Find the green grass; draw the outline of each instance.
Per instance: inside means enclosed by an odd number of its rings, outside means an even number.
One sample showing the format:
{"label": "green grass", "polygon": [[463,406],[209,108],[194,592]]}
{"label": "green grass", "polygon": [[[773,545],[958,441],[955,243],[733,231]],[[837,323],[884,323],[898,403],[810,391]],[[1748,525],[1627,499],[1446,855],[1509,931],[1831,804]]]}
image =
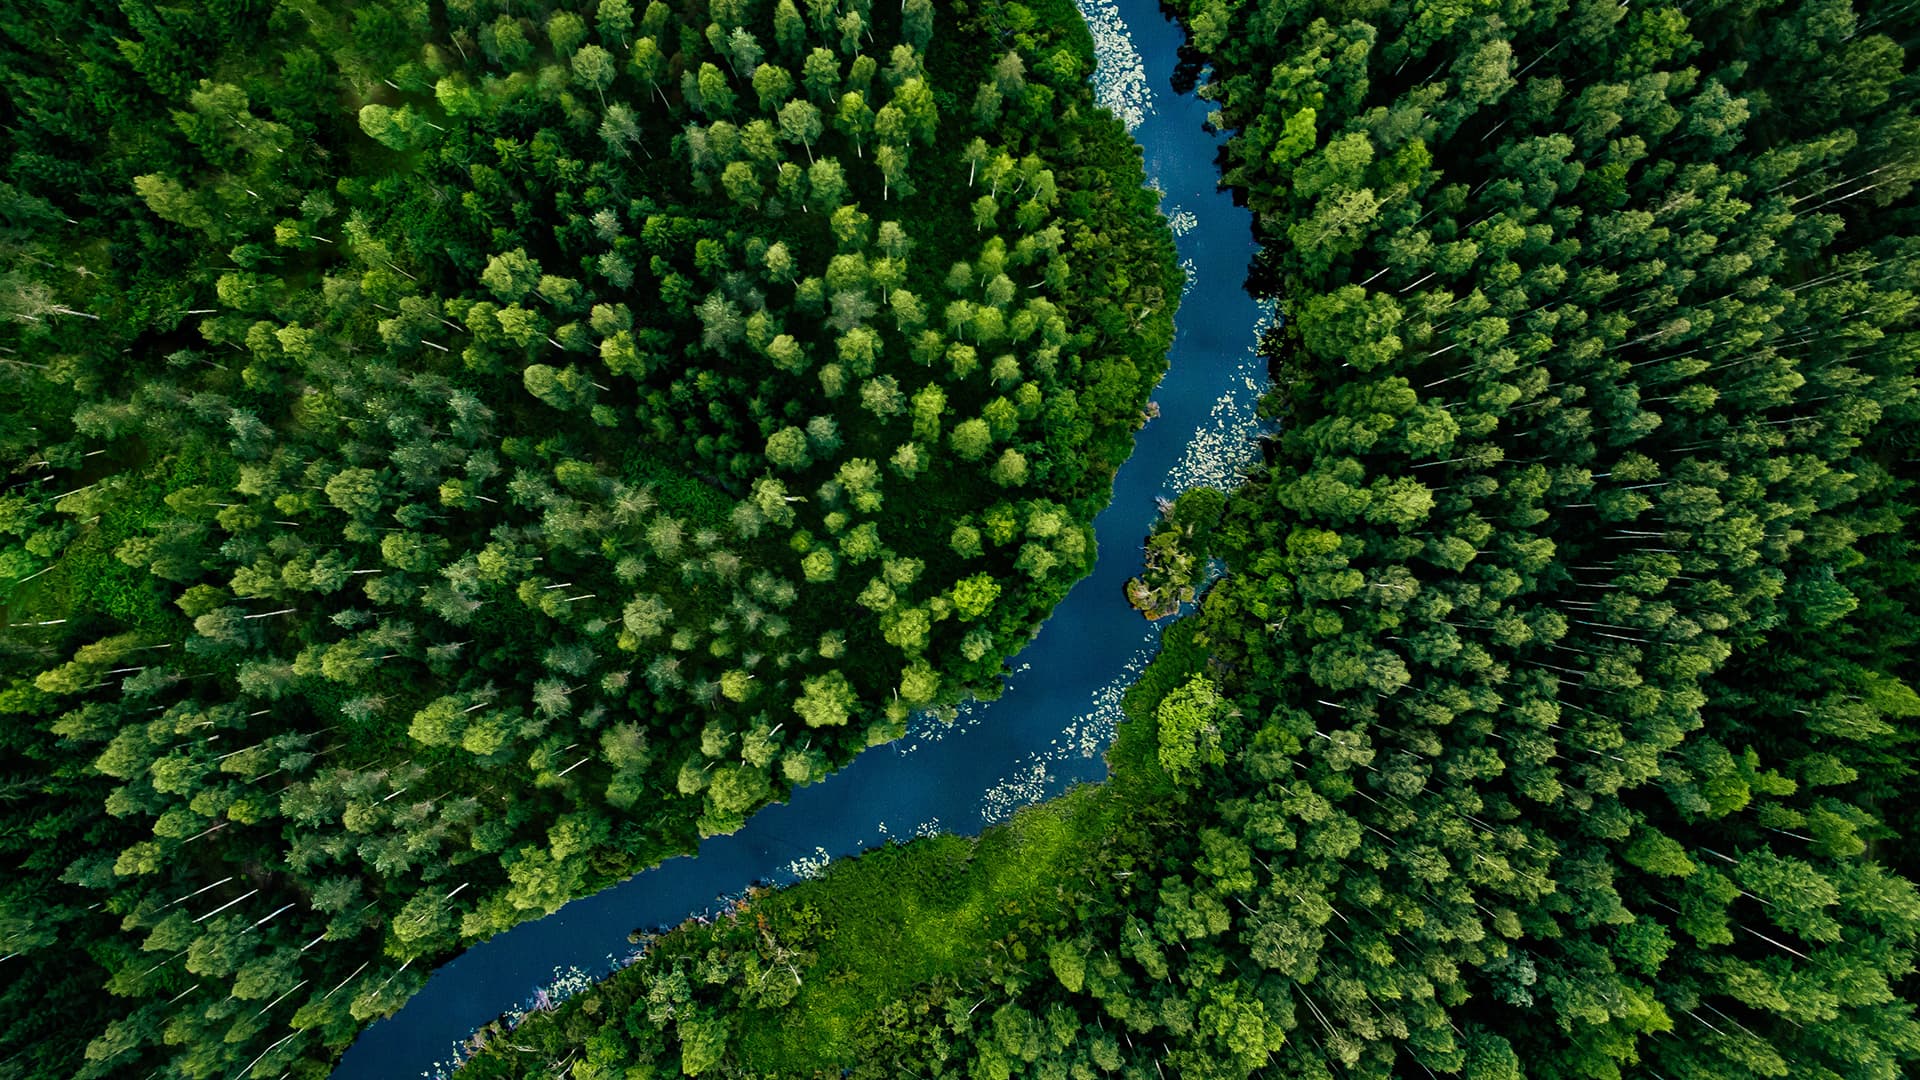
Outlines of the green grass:
{"label": "green grass", "polygon": [[1184,797],[1159,766],[1153,712],[1165,694],[1207,663],[1205,646],[1184,621],[1169,629],[1161,651],[1122,703],[1127,716],[1107,754],[1112,775],[1103,783],[1078,786],[1052,801],[1024,808],[978,837],[938,836],[878,849],[831,865],[821,877],[760,896],[728,919],[682,925],[657,939],[647,959],[575,997],[556,1013],[531,1015],[512,1034],[513,1054],[489,1049],[462,1075],[533,1077],[611,1028],[647,1029],[647,985],[653,974],[741,951],[755,952],[766,936],[793,950],[803,984],[792,1000],[778,1007],[754,1007],[736,998],[727,1055],[729,1076],[833,1076],[871,1056],[874,1041],[896,1037],[885,1029],[904,1003],[940,995],[970,999],[1011,967],[1044,973],[1046,942],[1072,936],[1077,916],[1151,857],[1152,831],[1166,820],[1165,807]]}
{"label": "green grass", "polygon": [[807,984],[787,1008],[760,1015],[735,1037],[734,1054],[744,1071],[803,1076],[849,1063],[862,1022],[919,987],[938,981],[965,982],[984,971],[993,950],[1025,949],[1016,939],[1066,928],[1071,907],[1088,895],[1080,883],[1099,871],[1131,832],[1126,822],[1174,797],[1174,786],[1157,764],[1152,711],[1168,689],[1184,680],[1206,656],[1179,624],[1125,703],[1129,721],[1120,725],[1108,757],[1114,773],[1104,784],[1078,786],[1057,799],[1023,809],[976,838],[941,836],[877,850],[830,866],[822,878],[781,891],[760,906],[769,921],[819,922],[808,943],[819,951]]}
{"label": "green grass", "polygon": [[842,1063],[854,1049],[854,1034],[863,1020],[927,982],[965,978],[981,967],[982,951],[1006,947],[1004,939],[1018,931],[1061,923],[1073,898],[1063,883],[1084,879],[1097,860],[1114,818],[1126,809],[1110,787],[1079,787],[1054,801],[1025,809],[979,838],[941,836],[883,848],[832,866],[823,877],[780,893],[769,920],[822,918],[815,940],[818,955],[807,982],[792,1004],[739,1033],[735,1052],[744,1069],[800,1076]]}

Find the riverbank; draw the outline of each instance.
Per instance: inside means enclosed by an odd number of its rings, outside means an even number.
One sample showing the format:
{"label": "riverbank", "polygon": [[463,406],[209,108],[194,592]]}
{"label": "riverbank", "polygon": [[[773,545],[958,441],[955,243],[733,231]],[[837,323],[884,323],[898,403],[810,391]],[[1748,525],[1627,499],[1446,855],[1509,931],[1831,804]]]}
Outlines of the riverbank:
{"label": "riverbank", "polygon": [[[1672,52],[1646,51],[1648,22],[1535,11],[1509,25],[1403,11],[1333,30],[1315,9],[1269,5],[1244,35],[1210,2],[1188,10],[1235,144],[1233,177],[1273,231],[1264,270],[1284,287],[1301,331],[1269,408],[1286,419],[1264,471],[1236,489],[1214,527],[1179,536],[1191,565],[1219,557],[1233,570],[1150,671],[1152,726],[1135,698],[1122,746],[1152,747],[1172,786],[1115,826],[1139,866],[1094,861],[1089,879],[1013,847],[998,862],[1054,875],[1055,897],[954,958],[901,961],[942,909],[861,910],[858,892],[786,941],[758,922],[633,974],[625,1014],[576,1013],[549,1052],[577,1078],[644,1075],[1063,1078],[1434,1077],[1907,1076],[1920,1035],[1910,993],[1920,905],[1893,838],[1912,832],[1912,551],[1888,538],[1912,518],[1911,489],[1888,468],[1915,416],[1908,365],[1880,344],[1914,329],[1898,269],[1911,192],[1834,213],[1848,233],[1819,235],[1818,210],[1844,201],[1820,146],[1860,146],[1876,171],[1901,165],[1885,129],[1892,80],[1868,78],[1809,110],[1816,71],[1777,56],[1776,43],[1832,19],[1821,5],[1783,5],[1780,35],[1756,38],[1741,12],[1670,21]],[[754,1049],[787,1015],[810,1017],[804,1057]],[[1595,125],[1609,77],[1648,96]],[[866,969],[820,968],[844,936],[858,943]],[[852,1038],[833,1039],[834,1001],[863,1004]],[[837,978],[881,980],[868,998],[833,989]],[[1904,64],[1891,40],[1862,35],[1856,45]],[[918,963],[921,983],[886,983],[884,972]],[[911,894],[876,861],[873,885]],[[1138,766],[1116,754],[1114,793]]]}
{"label": "riverbank", "polygon": [[[1116,475],[1111,502],[1094,522],[1100,558],[1015,659],[1000,696],[963,706],[952,723],[920,715],[903,740],[862,754],[834,775],[758,812],[741,831],[705,840],[691,857],[677,858],[473,947],[437,970],[399,1013],[366,1029],[334,1073],[336,1080],[431,1075],[443,1068],[454,1046],[503,1009],[524,1008],[532,988],[601,977],[631,957],[631,929],[676,924],[753,882],[790,884],[839,859],[901,839],[947,832],[969,834],[1008,819],[1017,810],[1107,775],[1102,756],[1122,715],[1121,698],[1159,646],[1159,631],[1126,605],[1123,582],[1141,570],[1139,542],[1158,517],[1157,502],[1200,482],[1228,487],[1255,451],[1266,362],[1253,350],[1268,311],[1239,288],[1190,290],[1182,299],[1168,373],[1153,393],[1159,414],[1136,434],[1136,450]],[[1099,104],[1118,114],[1145,154],[1138,160],[1118,125],[1106,125],[1160,202],[1189,281],[1239,282],[1254,252],[1250,216],[1218,188],[1214,159],[1222,137],[1203,128],[1208,103],[1170,92],[1183,33],[1149,0],[1088,6],[1097,57],[1093,91]]]}
{"label": "riverbank", "polygon": [[548,1011],[529,1013],[457,1074],[463,1080],[544,1076],[584,1059],[591,1076],[620,1075],[597,1070],[652,1063],[676,1072],[725,1055],[728,1075],[857,1076],[937,1020],[944,1025],[1012,986],[1052,977],[1079,914],[1134,890],[1134,875],[1151,870],[1157,834],[1184,796],[1157,762],[1154,710],[1205,661],[1191,631],[1178,624],[1121,704],[1126,716],[1107,755],[1109,780],[1075,787],[1057,799],[1026,807],[975,837],[943,835],[890,844],[829,866],[819,877],[750,898],[713,919],[690,920],[649,942],[645,957]]}

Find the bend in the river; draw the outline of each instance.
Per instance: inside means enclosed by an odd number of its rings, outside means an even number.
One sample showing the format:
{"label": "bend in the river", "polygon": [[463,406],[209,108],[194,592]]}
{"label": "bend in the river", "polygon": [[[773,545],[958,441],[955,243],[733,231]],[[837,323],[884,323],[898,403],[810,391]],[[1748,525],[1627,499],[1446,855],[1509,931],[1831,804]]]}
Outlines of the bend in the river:
{"label": "bend in the river", "polygon": [[1094,523],[1103,556],[1018,657],[1002,698],[965,708],[952,726],[921,719],[901,743],[868,751],[838,773],[757,814],[738,833],[708,839],[699,849],[476,945],[442,967],[398,1013],[367,1028],[333,1072],[334,1080],[378,1080],[442,1072],[452,1061],[455,1045],[475,1029],[570,972],[575,983],[606,972],[632,952],[626,938],[632,928],[673,925],[756,882],[789,883],[824,863],[891,839],[938,831],[970,833],[1075,783],[1099,779],[1122,693],[1152,654],[1158,633],[1125,603],[1122,584],[1140,570],[1140,543],[1157,513],[1156,501],[1196,483],[1228,484],[1257,451],[1255,405],[1266,373],[1253,349],[1267,312],[1240,288],[1255,249],[1249,214],[1216,188],[1218,137],[1202,128],[1208,105],[1170,89],[1183,34],[1151,0],[1080,0],[1100,57],[1095,79],[1099,100],[1121,116],[1143,147],[1148,181],[1159,189],[1188,278],[1167,375],[1154,395],[1160,412],[1138,435],[1134,453],[1116,477],[1113,501]]}

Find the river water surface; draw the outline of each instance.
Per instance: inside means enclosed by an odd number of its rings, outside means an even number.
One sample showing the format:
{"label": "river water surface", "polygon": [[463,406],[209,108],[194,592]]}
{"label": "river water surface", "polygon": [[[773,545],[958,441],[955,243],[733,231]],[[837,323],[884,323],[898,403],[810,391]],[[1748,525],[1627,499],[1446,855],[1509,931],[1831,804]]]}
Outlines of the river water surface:
{"label": "river water surface", "polygon": [[456,1043],[503,1012],[524,1008],[538,990],[575,990],[628,958],[631,929],[676,924],[755,882],[789,883],[836,859],[885,842],[935,832],[975,833],[1024,806],[1104,775],[1102,756],[1120,712],[1120,697],[1157,645],[1157,632],[1125,603],[1122,584],[1140,570],[1141,542],[1158,512],[1155,502],[1197,483],[1229,484],[1256,452],[1254,405],[1266,376],[1253,348],[1268,313],[1240,287],[1255,249],[1249,214],[1216,188],[1219,137],[1203,129],[1208,105],[1171,87],[1182,32],[1149,0],[1081,0],[1100,59],[1094,78],[1099,100],[1123,119],[1144,148],[1147,181],[1159,190],[1188,278],[1167,375],[1154,395],[1160,414],[1138,434],[1135,452],[1117,474],[1112,504],[1095,521],[1101,558],[1015,660],[1002,698],[965,707],[951,726],[923,717],[899,743],[868,750],[840,772],[755,815],[740,832],[703,841],[695,855],[680,857],[478,944],[442,967],[398,1013],[367,1028],[333,1072],[334,1080],[375,1080],[438,1075],[452,1066]]}

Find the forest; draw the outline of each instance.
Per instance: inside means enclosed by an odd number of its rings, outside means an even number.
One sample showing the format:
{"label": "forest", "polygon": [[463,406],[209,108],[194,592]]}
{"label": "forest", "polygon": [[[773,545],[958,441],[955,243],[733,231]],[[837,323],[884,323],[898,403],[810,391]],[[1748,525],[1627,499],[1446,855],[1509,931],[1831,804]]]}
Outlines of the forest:
{"label": "forest", "polygon": [[1275,380],[1262,405],[1281,427],[1245,485],[1188,492],[1163,515],[1128,597],[1153,616],[1178,609],[1211,559],[1227,566],[1130,692],[1107,783],[1026,812],[974,842],[941,838],[888,849],[654,942],[647,958],[557,1009],[495,1031],[461,1075],[981,1077],[1582,1078],[1895,1080],[1919,1061],[1914,780],[1920,567],[1913,547],[1920,152],[1912,7],[1869,0],[1697,3],[1175,0],[1190,34],[1189,71],[1227,133],[1222,178],[1255,213],[1262,252],[1248,283],[1289,317],[1262,342]]}
{"label": "forest", "polygon": [[1012,2],[385,0],[333,5],[306,0],[48,0],[0,12],[0,77],[8,102],[0,227],[0,764],[0,1077],[323,1077],[365,1023],[393,1013],[457,950],[681,852],[905,731],[908,717],[997,693],[1005,663],[1094,560],[1091,529],[1164,366],[1181,279],[1135,145],[1087,89],[1092,53],[1073,10]]}

